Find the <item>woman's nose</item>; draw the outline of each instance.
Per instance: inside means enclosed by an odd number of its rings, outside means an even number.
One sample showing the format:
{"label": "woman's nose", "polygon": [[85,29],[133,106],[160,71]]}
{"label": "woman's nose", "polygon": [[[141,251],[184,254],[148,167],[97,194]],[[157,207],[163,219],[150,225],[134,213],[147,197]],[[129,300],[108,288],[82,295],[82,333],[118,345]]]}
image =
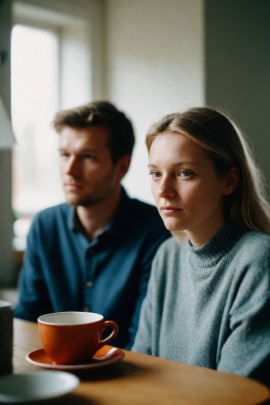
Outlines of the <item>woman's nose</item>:
{"label": "woman's nose", "polygon": [[172,181],[169,179],[164,177],[160,183],[158,192],[160,197],[171,197],[175,196],[175,190],[173,186]]}

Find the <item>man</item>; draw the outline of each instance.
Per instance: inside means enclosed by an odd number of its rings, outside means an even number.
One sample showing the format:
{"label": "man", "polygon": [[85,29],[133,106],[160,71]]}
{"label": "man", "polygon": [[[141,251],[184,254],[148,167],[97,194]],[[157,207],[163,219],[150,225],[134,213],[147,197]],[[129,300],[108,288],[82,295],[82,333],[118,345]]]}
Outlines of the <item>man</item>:
{"label": "man", "polygon": [[102,314],[106,320],[112,319],[118,323],[119,333],[113,344],[119,347],[130,348],[133,343],[138,324],[141,305],[146,293],[152,260],[159,245],[171,235],[166,230],[155,207],[128,196],[121,185],[121,181],[129,169],[134,142],[134,135],[132,125],[125,115],[108,102],[93,102],[80,107],[57,113],[52,124],[59,135],[60,171],[66,199],[66,203],[46,209],[35,216],[28,235],[25,255],[19,282],[19,302],[15,310],[15,317],[33,321],[39,316],[46,313],[65,311],[90,311]]}

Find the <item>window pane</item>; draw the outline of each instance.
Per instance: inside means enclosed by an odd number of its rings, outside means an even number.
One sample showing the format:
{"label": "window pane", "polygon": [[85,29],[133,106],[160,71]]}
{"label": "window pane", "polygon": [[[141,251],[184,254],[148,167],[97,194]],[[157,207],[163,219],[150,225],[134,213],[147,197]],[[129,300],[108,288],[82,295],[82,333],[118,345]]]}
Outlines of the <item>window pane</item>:
{"label": "window pane", "polygon": [[17,140],[17,145],[14,149],[13,162],[13,206],[16,211],[23,212],[35,212],[45,207],[63,201],[63,196],[58,173],[57,135],[49,127],[55,113],[59,109],[58,66],[58,38],[55,32],[16,24],[12,31],[11,79],[12,101],[12,120],[14,132]]}

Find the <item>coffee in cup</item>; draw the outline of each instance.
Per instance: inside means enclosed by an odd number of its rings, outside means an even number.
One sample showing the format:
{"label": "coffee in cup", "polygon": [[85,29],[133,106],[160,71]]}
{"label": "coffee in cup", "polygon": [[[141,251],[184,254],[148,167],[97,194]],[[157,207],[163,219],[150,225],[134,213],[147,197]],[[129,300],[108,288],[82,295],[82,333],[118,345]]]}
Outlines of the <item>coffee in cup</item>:
{"label": "coffee in cup", "polygon": [[[100,314],[89,312],[58,312],[43,315],[38,318],[38,325],[41,340],[44,350],[54,363],[63,365],[72,364],[83,364],[89,362],[97,350],[103,346],[109,343],[117,336],[118,330],[118,326],[115,321],[110,320],[104,321],[104,317]],[[108,326],[113,328],[110,335],[102,340],[102,334]]]}

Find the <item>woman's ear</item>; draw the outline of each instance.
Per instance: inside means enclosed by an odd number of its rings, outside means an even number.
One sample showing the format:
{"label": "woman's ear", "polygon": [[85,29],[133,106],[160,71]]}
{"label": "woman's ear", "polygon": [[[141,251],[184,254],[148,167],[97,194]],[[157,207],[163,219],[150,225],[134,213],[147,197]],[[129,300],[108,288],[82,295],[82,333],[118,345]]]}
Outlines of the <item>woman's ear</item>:
{"label": "woman's ear", "polygon": [[239,169],[235,166],[234,166],[227,172],[225,176],[225,180],[223,194],[225,196],[230,195],[237,187],[239,183],[240,177],[240,173]]}

